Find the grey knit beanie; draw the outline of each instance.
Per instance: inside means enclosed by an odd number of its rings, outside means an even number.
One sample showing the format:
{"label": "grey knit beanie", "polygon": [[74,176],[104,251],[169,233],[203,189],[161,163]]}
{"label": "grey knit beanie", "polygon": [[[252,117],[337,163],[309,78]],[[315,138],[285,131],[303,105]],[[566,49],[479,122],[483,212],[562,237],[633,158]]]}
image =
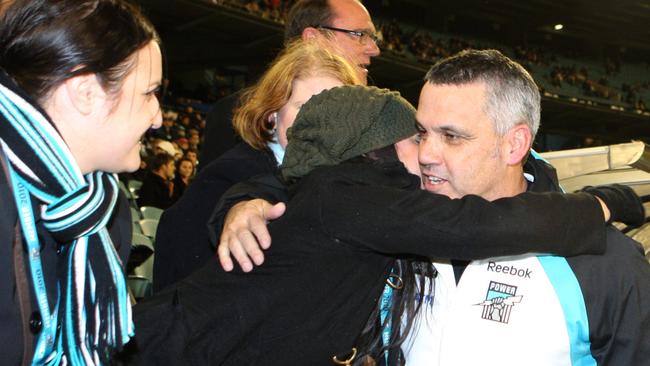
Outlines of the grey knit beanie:
{"label": "grey knit beanie", "polygon": [[314,96],[301,107],[294,124],[287,132],[288,143],[281,169],[284,179],[301,178],[317,167],[334,165],[351,158],[395,143],[416,133],[415,109],[399,93],[374,87],[356,86],[343,86],[324,91]]}

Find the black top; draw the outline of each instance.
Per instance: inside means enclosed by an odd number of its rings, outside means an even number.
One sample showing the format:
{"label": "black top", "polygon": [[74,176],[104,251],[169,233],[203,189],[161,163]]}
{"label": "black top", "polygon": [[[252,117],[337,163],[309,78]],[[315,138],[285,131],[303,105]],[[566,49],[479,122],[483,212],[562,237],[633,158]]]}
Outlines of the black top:
{"label": "black top", "polygon": [[199,170],[205,169],[208,164],[233,147],[242,140],[235,132],[232,126],[233,111],[237,104],[241,95],[241,90],[218,100],[207,114],[206,126],[202,145],[199,158]]}
{"label": "black top", "polygon": [[177,200],[181,197],[182,197],[186,190],[188,186],[178,174],[174,177],[173,182],[173,191],[172,198],[173,202],[179,201]]}
{"label": "black top", "polygon": [[[570,197],[547,194],[533,194],[489,202],[475,195],[456,200],[419,190],[419,179],[407,173],[401,164],[376,165],[348,163],[337,166],[317,169],[295,186],[286,214],[268,225],[274,243],[266,253],[265,263],[248,275],[237,269],[230,273],[225,273],[214,259],[179,284],[137,305],[134,310],[141,364],[270,365],[331,365],[333,355],[342,358],[349,353],[384,287],[384,282],[394,261],[393,255],[408,253],[429,257],[450,257],[470,259],[534,251],[571,255],[580,252],[599,252],[603,250],[605,233],[600,206],[592,196],[584,194]],[[546,215],[551,209],[558,214]]]}
{"label": "black top", "polygon": [[164,179],[160,176],[150,171],[149,171],[143,180],[142,185],[138,193],[138,198],[137,202],[139,207],[150,206],[159,208],[164,210],[171,206],[174,201],[173,196],[170,191],[170,187],[168,181]]}
{"label": "black top", "polygon": [[180,280],[199,268],[210,258],[214,257],[216,252],[208,237],[208,219],[222,194],[234,184],[258,175],[272,173],[276,167],[275,157],[268,151],[255,150],[243,142],[231,149],[200,171],[179,200],[163,213],[158,228],[155,245],[154,278],[154,292]]}

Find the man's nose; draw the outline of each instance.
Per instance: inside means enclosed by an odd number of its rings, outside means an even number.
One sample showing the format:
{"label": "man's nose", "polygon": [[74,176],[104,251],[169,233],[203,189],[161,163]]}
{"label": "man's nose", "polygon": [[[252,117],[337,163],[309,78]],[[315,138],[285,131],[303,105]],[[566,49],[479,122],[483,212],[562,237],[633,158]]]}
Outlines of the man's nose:
{"label": "man's nose", "polygon": [[418,157],[420,165],[427,165],[438,164],[442,161],[442,157],[439,145],[433,138],[429,137],[421,139],[418,150]]}
{"label": "man's nose", "polygon": [[374,40],[369,40],[365,45],[365,52],[367,56],[374,57],[379,56],[381,51],[380,50],[379,46],[377,44]]}

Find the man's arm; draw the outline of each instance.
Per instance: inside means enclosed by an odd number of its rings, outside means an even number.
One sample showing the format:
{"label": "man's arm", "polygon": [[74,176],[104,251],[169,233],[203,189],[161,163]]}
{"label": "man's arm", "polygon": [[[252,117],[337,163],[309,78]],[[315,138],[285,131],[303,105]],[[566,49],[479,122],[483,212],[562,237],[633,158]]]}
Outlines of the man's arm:
{"label": "man's arm", "polygon": [[261,249],[267,249],[270,245],[271,239],[266,227],[266,223],[281,216],[284,212],[285,208],[284,202],[288,201],[288,194],[286,188],[277,175],[264,175],[236,184],[224,193],[208,221],[208,231],[211,243],[218,245],[217,250],[222,267],[227,271],[233,270],[232,254],[245,272],[252,270],[251,260],[257,265],[261,265],[264,259]]}
{"label": "man's arm", "polygon": [[605,249],[605,221],[598,200],[589,194],[524,193],[515,197],[501,199],[490,202],[478,196],[468,195],[459,200],[423,191],[405,191],[385,187],[349,185],[340,181],[327,184],[320,192],[319,203],[323,228],[340,241],[363,246],[379,252],[395,254],[406,253],[434,257],[467,260],[527,253],[545,253],[566,256],[581,254],[601,254]]}
{"label": "man's arm", "polygon": [[601,198],[612,211],[613,217],[637,223],[642,222],[645,215],[640,199],[629,187],[614,185],[591,189],[592,194],[582,193],[573,194],[525,192],[519,195],[490,202],[478,196],[470,195],[457,199],[420,190],[404,190],[405,182],[397,170],[362,169],[352,166],[349,171],[339,168],[339,176],[323,168],[306,179],[321,182],[315,204],[320,213],[322,227],[335,238],[385,253],[409,253],[432,257],[468,260],[526,253],[544,253],[566,256],[582,254],[602,254],[605,249],[606,219],[595,195]]}
{"label": "man's arm", "polygon": [[244,272],[250,272],[253,268],[253,264],[260,266],[264,261],[264,255],[262,251],[269,248],[271,244],[271,237],[267,228],[267,222],[276,219],[284,214],[286,207],[284,203],[280,202],[274,205],[262,199],[253,199],[235,204],[226,215],[217,250],[220,263],[225,271],[230,271],[234,268],[231,256],[237,261]]}
{"label": "man's arm", "polygon": [[[419,223],[441,236],[440,243],[447,243],[447,247],[439,248],[435,255],[459,258],[477,258],[529,252],[545,252],[563,255],[571,255],[583,253],[600,253],[603,249],[604,222],[609,219],[607,208],[601,200],[585,194],[564,196],[560,194],[549,194],[526,196],[501,200],[495,204],[474,196],[445,207],[449,198],[422,191],[417,192],[405,200],[405,190],[396,189],[393,197],[386,196],[385,187],[353,184],[346,179],[325,183],[328,193],[319,198],[329,215],[323,218],[324,226],[334,233],[343,232],[341,236],[353,235],[362,228],[372,226],[378,215],[383,215],[385,221],[395,228],[390,232],[398,237],[390,239],[389,244],[399,244],[408,238],[400,236],[428,211],[431,216]],[[264,224],[284,212],[284,207],[276,207],[271,210],[271,205],[260,201],[252,201],[240,205],[227,216],[225,225],[227,234],[222,237],[219,248],[220,259],[226,271],[233,267],[229,254],[234,253],[235,257],[245,271],[252,270],[251,256],[256,264],[263,262],[263,254],[257,242],[262,237],[264,250],[270,245],[270,238]],[[388,226],[380,226],[374,232],[379,236],[362,242],[366,246],[381,245],[388,236]],[[637,196],[611,193],[610,204],[626,207],[616,200],[632,203]],[[396,202],[402,202],[403,208],[394,208],[387,212],[387,207]],[[446,211],[441,211],[435,204],[442,204]],[[397,253],[406,252],[404,247],[398,247]],[[489,243],[484,247],[475,247],[484,242]],[[419,235],[417,231],[410,230],[409,234]],[[508,238],[507,243],[494,246]],[[327,175],[315,179],[328,179]]]}

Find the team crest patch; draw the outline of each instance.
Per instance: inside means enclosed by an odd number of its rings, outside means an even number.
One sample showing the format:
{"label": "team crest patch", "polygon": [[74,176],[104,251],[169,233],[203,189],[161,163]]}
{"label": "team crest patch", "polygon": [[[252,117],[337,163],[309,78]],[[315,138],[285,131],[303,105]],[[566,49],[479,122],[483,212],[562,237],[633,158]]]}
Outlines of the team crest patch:
{"label": "team crest patch", "polygon": [[517,287],[493,281],[490,282],[485,301],[477,304],[483,307],[481,318],[488,320],[491,320],[503,323],[508,323],[513,306],[517,303],[521,302],[523,296],[519,295],[519,296],[516,295]]}

